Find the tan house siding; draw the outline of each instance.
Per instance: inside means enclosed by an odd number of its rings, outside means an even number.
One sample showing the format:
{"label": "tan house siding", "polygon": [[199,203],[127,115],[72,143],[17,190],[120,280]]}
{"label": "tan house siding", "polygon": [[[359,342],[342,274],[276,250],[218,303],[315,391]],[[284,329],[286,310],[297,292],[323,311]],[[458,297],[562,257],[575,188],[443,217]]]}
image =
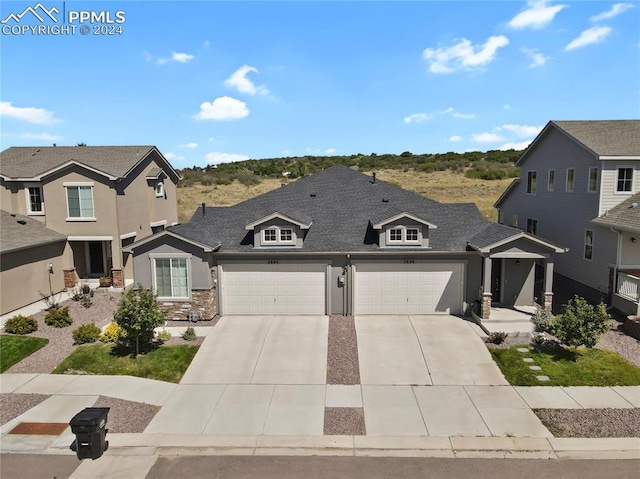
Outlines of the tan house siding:
{"label": "tan house siding", "polygon": [[[44,297],[49,295],[49,278],[51,278],[51,288],[54,294],[64,290],[64,267],[71,262],[71,249],[69,245],[62,241],[55,243],[1,254],[0,265],[0,292],[1,296],[0,307],[0,314],[5,314],[40,300]],[[51,262],[53,269],[53,274],[48,274],[48,266]]]}
{"label": "tan house siding", "polygon": [[[607,211],[619,204],[635,193],[640,192],[640,160],[634,160],[621,161],[615,160],[607,160],[602,162],[601,198],[600,206],[598,216],[603,214]],[[633,191],[626,193],[616,193],[618,167],[630,167],[634,168]]]}

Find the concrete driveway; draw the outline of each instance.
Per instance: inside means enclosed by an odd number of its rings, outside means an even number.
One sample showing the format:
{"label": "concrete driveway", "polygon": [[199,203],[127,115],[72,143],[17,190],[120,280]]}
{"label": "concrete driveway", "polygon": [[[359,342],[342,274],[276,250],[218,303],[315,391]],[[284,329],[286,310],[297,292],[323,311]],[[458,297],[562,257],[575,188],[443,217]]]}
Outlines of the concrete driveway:
{"label": "concrete driveway", "polygon": [[206,339],[182,379],[181,384],[203,385],[227,384],[310,385],[324,385],[326,381],[326,371],[328,320],[327,316],[228,316],[222,317],[212,332]]}
{"label": "concrete driveway", "polygon": [[472,324],[458,317],[446,315],[432,315],[430,316],[362,316],[355,319],[358,342],[358,351],[360,364],[361,384],[366,385],[504,385],[508,384],[481,339],[475,332]]}

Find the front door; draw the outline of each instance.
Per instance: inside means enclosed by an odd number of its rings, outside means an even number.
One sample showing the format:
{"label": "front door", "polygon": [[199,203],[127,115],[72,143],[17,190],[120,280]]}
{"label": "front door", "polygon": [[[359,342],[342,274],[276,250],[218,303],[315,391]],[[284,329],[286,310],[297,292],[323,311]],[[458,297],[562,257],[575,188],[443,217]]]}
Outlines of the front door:
{"label": "front door", "polygon": [[88,261],[88,274],[94,276],[103,276],[105,273],[105,261],[103,243],[102,241],[91,241],[87,243]]}

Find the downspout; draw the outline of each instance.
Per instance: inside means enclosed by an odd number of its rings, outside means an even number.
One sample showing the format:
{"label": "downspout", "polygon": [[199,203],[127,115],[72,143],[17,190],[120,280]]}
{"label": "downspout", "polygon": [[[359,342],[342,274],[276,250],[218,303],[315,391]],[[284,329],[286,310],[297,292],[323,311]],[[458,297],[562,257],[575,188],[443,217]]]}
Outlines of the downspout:
{"label": "downspout", "polygon": [[347,260],[347,264],[345,272],[345,283],[343,287],[343,312],[345,316],[349,316],[350,312],[350,306],[348,301],[350,296],[347,290],[351,288],[351,280],[352,276],[351,271],[351,254],[346,255]]}

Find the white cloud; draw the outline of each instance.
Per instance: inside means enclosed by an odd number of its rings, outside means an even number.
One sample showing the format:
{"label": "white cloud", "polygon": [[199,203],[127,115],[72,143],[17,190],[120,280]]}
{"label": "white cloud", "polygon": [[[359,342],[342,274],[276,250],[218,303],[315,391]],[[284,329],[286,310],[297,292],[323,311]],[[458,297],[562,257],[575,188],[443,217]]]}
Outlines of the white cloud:
{"label": "white cloud", "polygon": [[35,124],[48,124],[57,122],[60,120],[55,119],[53,112],[41,108],[27,107],[14,107],[11,102],[0,101],[0,116],[4,116],[13,118]]}
{"label": "white cloud", "polygon": [[212,164],[213,165],[221,163],[235,162],[240,161],[244,161],[249,159],[249,157],[244,155],[232,153],[216,152],[212,152],[207,154],[206,154],[204,158],[208,164]]}
{"label": "white cloud", "polygon": [[[171,62],[186,63],[194,59],[195,57],[194,55],[186,53],[177,52],[173,51],[171,58],[167,58],[161,57],[156,60],[156,64],[161,65]],[[153,58],[148,52],[144,52],[145,59],[148,61],[152,60]]]}
{"label": "white cloud", "polygon": [[186,157],[178,155],[172,152],[167,152],[163,154],[165,158],[169,161],[184,161]]}
{"label": "white cloud", "polygon": [[514,134],[518,137],[532,137],[537,135],[542,129],[542,127],[538,126],[524,125],[510,124],[506,124],[501,127],[497,129],[503,129],[508,131]]}
{"label": "white cloud", "polygon": [[532,28],[537,29],[542,28],[552,22],[555,16],[562,10],[568,6],[566,5],[549,5],[547,0],[535,0],[527,2],[528,8],[519,13],[509,21],[508,25],[513,28],[518,29]]}
{"label": "white cloud", "polygon": [[475,114],[471,114],[455,112],[453,114],[454,117],[464,119],[471,119],[476,117],[476,115]]}
{"label": "white cloud", "polygon": [[430,116],[425,113],[414,113],[404,118],[404,123],[421,122],[426,120],[430,118]]}
{"label": "white cloud", "polygon": [[589,45],[598,43],[602,41],[609,35],[612,30],[610,27],[604,26],[595,26],[584,31],[576,38],[569,43],[565,48],[566,52]]}
{"label": "white cloud", "polygon": [[505,36],[502,35],[498,36],[491,36],[483,45],[472,45],[470,41],[465,38],[457,39],[451,47],[434,49],[430,48],[425,49],[423,53],[423,58],[429,62],[429,70],[433,73],[451,73],[458,70],[468,70],[478,68],[488,64],[494,59],[498,49],[508,45],[510,40]]}
{"label": "white cloud", "polygon": [[489,143],[503,141],[506,139],[497,133],[493,132],[484,132],[486,133],[474,134],[471,137],[472,141],[482,143]]}
{"label": "white cloud", "polygon": [[618,3],[614,4],[610,10],[603,12],[590,18],[591,22],[597,22],[610,19],[627,11],[635,7],[630,3]]}
{"label": "white cloud", "polygon": [[245,102],[226,96],[216,98],[213,102],[205,102],[200,105],[200,112],[194,116],[197,119],[229,120],[245,118],[249,115],[249,110]]}
{"label": "white cloud", "polygon": [[536,49],[521,48],[521,50],[527,57],[531,62],[528,68],[533,68],[542,66],[546,64],[546,63],[551,57],[546,56],[541,53]]}
{"label": "white cloud", "polygon": [[454,142],[458,142],[462,140],[462,137],[458,135],[454,135],[449,138],[449,141]]}
{"label": "white cloud", "polygon": [[509,142],[504,144],[497,148],[500,150],[507,150],[511,149],[518,150],[522,150],[528,147],[532,140],[525,140],[527,141],[517,142]]}
{"label": "white cloud", "polygon": [[239,92],[253,95],[257,94],[266,95],[270,93],[266,87],[262,85],[256,87],[252,81],[246,77],[248,73],[259,73],[256,68],[248,65],[244,65],[237,70],[224,82],[225,86],[232,88],[235,87]]}
{"label": "white cloud", "polygon": [[50,141],[59,141],[64,137],[57,135],[52,135],[45,132],[42,133],[24,133],[20,135],[20,139],[21,138],[29,140]]}
{"label": "white cloud", "polygon": [[179,145],[180,148],[190,148],[190,149],[199,147],[198,146],[198,143],[194,142],[187,142],[189,143]]}

